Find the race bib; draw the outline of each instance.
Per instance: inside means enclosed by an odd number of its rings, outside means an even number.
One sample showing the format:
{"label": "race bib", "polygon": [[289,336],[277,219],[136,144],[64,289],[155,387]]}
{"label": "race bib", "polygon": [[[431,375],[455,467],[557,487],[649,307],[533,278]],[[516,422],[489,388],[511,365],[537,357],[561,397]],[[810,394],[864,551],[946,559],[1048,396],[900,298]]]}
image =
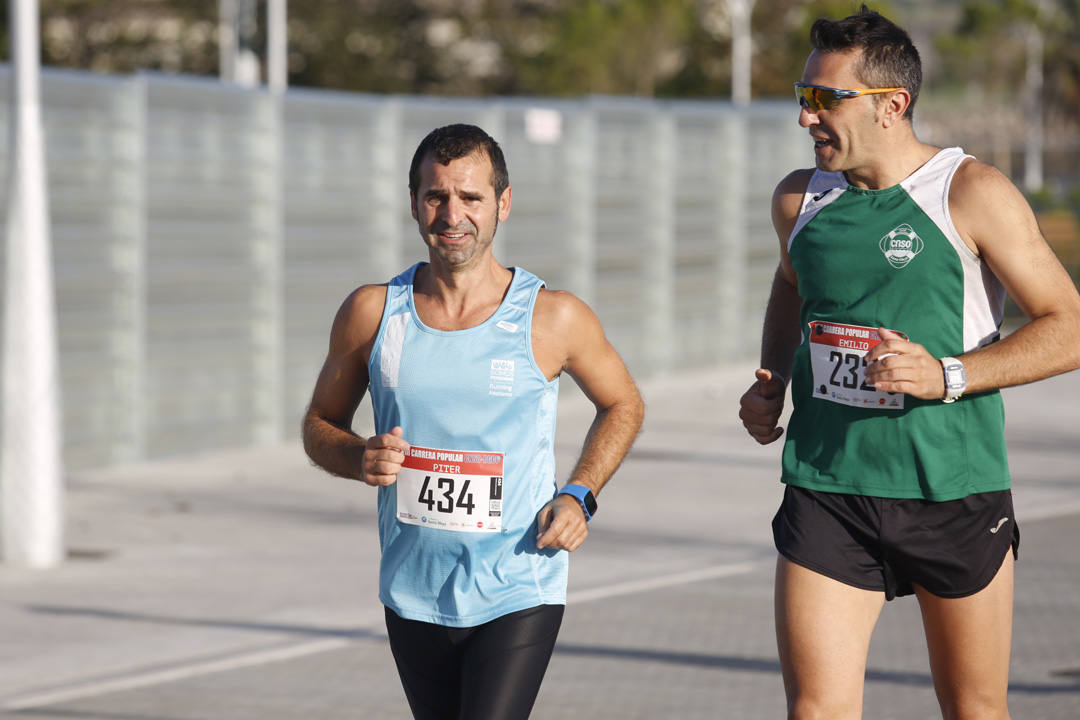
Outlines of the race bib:
{"label": "race bib", "polygon": [[812,397],[850,406],[891,410],[899,410],[904,408],[904,394],[878,391],[865,380],[866,354],[882,340],[876,328],[818,321],[811,321],[810,326],[809,347],[814,386]]}
{"label": "race bib", "polygon": [[500,532],[501,526],[504,453],[476,452],[436,449],[412,446],[397,476],[397,519],[403,523],[461,532]]}

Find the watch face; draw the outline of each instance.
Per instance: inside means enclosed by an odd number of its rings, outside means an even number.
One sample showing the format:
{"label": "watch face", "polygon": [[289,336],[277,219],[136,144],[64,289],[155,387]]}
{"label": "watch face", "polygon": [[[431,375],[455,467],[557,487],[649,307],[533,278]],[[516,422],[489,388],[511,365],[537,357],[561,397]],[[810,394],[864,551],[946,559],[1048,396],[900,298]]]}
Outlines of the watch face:
{"label": "watch face", "polygon": [[593,495],[590,490],[584,495],[583,502],[590,516],[595,514],[597,510],[597,504]]}
{"label": "watch face", "polygon": [[963,387],[966,383],[966,375],[962,365],[950,365],[945,368],[945,373],[947,385],[951,388],[958,388]]}

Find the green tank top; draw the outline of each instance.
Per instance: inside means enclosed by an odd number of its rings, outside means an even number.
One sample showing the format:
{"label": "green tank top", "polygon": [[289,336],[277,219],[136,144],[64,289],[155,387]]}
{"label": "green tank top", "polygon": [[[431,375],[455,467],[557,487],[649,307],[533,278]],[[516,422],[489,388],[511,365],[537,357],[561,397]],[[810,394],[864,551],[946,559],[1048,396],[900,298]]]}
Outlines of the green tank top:
{"label": "green tank top", "polygon": [[862,382],[862,356],[880,340],[875,328],[887,327],[924,346],[934,357],[955,356],[998,340],[1006,292],[999,281],[961,239],[949,216],[949,187],[955,171],[967,156],[959,147],[940,150],[930,161],[895,187],[868,191],[849,186],[842,173],[814,172],[787,248],[798,277],[803,338],[795,354],[792,382],[793,410],[783,454],[783,482],[815,490],[882,497],[943,501],[1010,487],[1004,438],[1004,411],[1000,391],[965,395],[952,404],[877,391]]}

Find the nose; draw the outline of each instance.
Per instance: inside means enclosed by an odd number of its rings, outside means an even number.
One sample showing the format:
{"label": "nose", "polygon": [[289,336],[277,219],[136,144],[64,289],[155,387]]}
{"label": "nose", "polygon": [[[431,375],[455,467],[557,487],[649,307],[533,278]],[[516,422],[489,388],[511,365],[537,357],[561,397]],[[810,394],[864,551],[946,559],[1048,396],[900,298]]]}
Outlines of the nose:
{"label": "nose", "polygon": [[817,114],[813,112],[805,105],[801,105],[798,123],[801,127],[808,128],[819,123],[819,120]]}
{"label": "nose", "polygon": [[457,197],[450,195],[439,207],[439,213],[440,219],[450,227],[456,227],[463,215],[463,205]]}

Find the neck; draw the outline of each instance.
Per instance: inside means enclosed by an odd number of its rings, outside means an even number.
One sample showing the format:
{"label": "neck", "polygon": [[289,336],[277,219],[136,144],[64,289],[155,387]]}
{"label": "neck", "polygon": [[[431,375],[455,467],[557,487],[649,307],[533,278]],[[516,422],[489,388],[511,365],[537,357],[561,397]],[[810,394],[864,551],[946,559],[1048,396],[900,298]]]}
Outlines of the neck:
{"label": "neck", "polygon": [[430,324],[443,329],[468,327],[476,323],[476,317],[478,313],[486,318],[502,301],[513,277],[513,272],[498,263],[493,256],[488,255],[482,262],[468,268],[450,269],[433,262],[419,268],[415,276],[413,292],[418,305],[432,315]]}
{"label": "neck", "polygon": [[852,186],[863,189],[877,190],[895,186],[905,179],[921,167],[941,149],[919,141],[909,129],[906,133],[887,134],[883,140],[875,146],[874,152],[867,163],[845,171],[845,177]]}

